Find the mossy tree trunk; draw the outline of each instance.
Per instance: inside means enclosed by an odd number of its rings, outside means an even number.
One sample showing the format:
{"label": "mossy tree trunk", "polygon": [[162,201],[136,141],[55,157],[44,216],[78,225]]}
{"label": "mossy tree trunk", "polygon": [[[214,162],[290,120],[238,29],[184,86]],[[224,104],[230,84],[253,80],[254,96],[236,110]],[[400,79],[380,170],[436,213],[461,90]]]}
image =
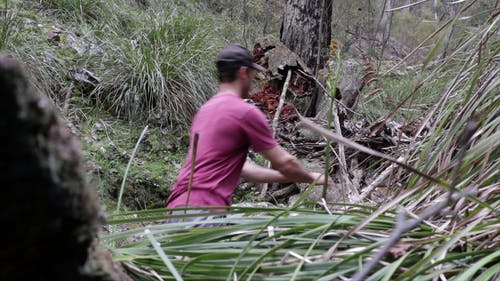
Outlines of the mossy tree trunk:
{"label": "mossy tree trunk", "polygon": [[[97,233],[100,222],[100,209],[95,196],[96,192],[86,184],[80,159],[80,147],[61,120],[57,116],[49,100],[32,89],[19,64],[10,57],[0,56],[0,86],[2,90],[0,106],[0,134],[3,143],[0,147],[0,179],[3,193],[0,197],[2,234],[2,249],[0,253],[0,280],[127,280],[126,276],[116,272],[106,272],[105,267],[112,268],[109,256],[98,252]],[[96,258],[108,257],[107,261],[89,261],[89,256]]]}

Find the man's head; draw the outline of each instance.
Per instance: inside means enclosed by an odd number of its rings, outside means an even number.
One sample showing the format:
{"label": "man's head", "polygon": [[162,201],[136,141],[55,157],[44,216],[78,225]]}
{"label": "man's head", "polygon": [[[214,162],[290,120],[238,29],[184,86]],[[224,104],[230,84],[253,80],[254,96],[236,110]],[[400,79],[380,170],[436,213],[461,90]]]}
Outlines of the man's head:
{"label": "man's head", "polygon": [[219,54],[216,63],[220,83],[235,83],[241,90],[241,94],[243,98],[247,97],[251,88],[252,81],[255,77],[257,71],[264,71],[265,69],[261,66],[253,62],[253,58],[249,51],[243,46],[236,44],[230,44],[223,49]]}

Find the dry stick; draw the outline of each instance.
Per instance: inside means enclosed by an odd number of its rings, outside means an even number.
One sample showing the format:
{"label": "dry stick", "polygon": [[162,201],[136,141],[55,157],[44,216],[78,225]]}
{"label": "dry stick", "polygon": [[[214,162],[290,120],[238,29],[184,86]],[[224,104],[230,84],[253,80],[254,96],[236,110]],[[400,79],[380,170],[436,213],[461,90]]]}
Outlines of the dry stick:
{"label": "dry stick", "polygon": [[[191,164],[190,175],[188,185],[188,191],[185,206],[188,207],[189,205],[188,206],[191,191],[195,168],[195,163],[196,159],[198,142],[199,138],[199,133],[195,133],[193,141],[193,145],[191,158]],[[188,210],[184,210],[185,215],[187,211]]]}
{"label": "dry stick", "polygon": [[459,139],[459,144],[461,147],[457,157],[458,159],[452,173],[452,183],[448,190],[448,194],[445,199],[433,206],[426,209],[421,216],[415,219],[407,220],[405,218],[404,208],[398,208],[398,217],[395,229],[392,232],[390,237],[385,243],[366,264],[364,267],[353,276],[351,281],[358,281],[365,280],[365,278],[375,267],[395,244],[399,241],[401,236],[417,226],[429,218],[442,212],[443,209],[451,203],[456,201],[464,197],[471,195],[472,193],[467,191],[457,192],[455,188],[460,177],[460,167],[465,157],[465,153],[469,145],[472,141],[472,137],[479,127],[478,121],[471,119],[473,120],[468,121]]}
{"label": "dry stick", "polygon": [[290,69],[289,68],[287,75],[283,89],[280,98],[279,102],[272,124],[272,129],[273,137],[275,137],[277,128],[278,126],[279,117],[281,113],[284,103],[289,84],[291,77],[292,70]]}
{"label": "dry stick", "polygon": [[[292,70],[290,69],[289,68],[287,75],[282,92],[280,98],[279,103],[274,116],[272,124],[272,133],[273,139],[276,135],[276,133],[278,125],[279,117],[281,113],[284,103],[289,84],[291,77]],[[263,201],[267,193],[268,187],[268,183],[264,183],[262,187],[262,188],[259,200]],[[270,168],[271,167],[271,163],[267,159],[266,164],[266,168]]]}
{"label": "dry stick", "polygon": [[[365,188],[363,192],[360,196],[355,202],[360,202],[370,195],[373,190],[383,181],[390,175],[397,166],[394,162],[382,172],[370,185]],[[405,161],[404,157],[400,157],[396,160],[402,162],[404,162]]]}

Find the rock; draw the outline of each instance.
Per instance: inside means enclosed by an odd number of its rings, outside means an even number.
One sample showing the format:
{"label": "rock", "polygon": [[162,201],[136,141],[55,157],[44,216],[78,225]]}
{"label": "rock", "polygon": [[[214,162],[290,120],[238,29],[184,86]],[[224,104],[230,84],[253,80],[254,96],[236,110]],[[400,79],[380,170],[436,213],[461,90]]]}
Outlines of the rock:
{"label": "rock", "polygon": [[324,138],[320,135],[306,128],[302,127],[297,127],[298,135],[302,138],[300,139],[304,139],[312,141],[318,141],[323,139]]}
{"label": "rock", "polygon": [[[304,201],[321,202],[323,190],[323,186],[313,186],[309,184],[305,183],[299,183],[297,185],[301,192],[301,193],[290,197],[289,201],[289,205],[293,205],[301,197],[303,193],[307,193],[306,198],[305,196]],[[338,202],[342,201],[342,194],[338,184],[333,183],[331,187],[327,191],[325,200],[328,202]],[[306,160],[302,160],[302,163],[307,170],[321,173],[324,172],[324,165],[316,161]]]}
{"label": "rock", "polygon": [[[363,75],[364,69],[362,64],[357,61],[353,59],[349,59],[342,62],[339,79],[337,83],[337,87],[340,93],[340,97],[336,96],[344,105],[351,109],[355,108],[358,100],[359,94],[363,86]],[[327,119],[328,113],[329,103],[327,98],[320,106],[319,111],[317,118],[323,119]],[[337,67],[337,62],[331,60],[329,67],[333,72]]]}
{"label": "rock", "polygon": [[[310,69],[307,66],[297,54],[293,52],[287,47],[277,38],[271,35],[266,36],[257,40],[254,49],[254,56],[256,56],[257,62],[262,65],[267,65],[267,67],[271,72],[273,76],[277,76],[281,74],[285,74],[285,67],[294,68],[300,68],[307,73],[312,73]],[[263,55],[257,55],[255,54],[262,51]]]}

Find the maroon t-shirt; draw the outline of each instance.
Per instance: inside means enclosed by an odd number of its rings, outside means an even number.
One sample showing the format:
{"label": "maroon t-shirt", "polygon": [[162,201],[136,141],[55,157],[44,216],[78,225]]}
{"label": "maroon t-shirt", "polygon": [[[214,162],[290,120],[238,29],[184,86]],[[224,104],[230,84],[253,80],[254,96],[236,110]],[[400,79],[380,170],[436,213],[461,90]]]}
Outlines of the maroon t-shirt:
{"label": "maroon t-shirt", "polygon": [[233,191],[238,183],[243,165],[250,147],[256,152],[270,149],[276,146],[277,142],[272,136],[266,117],[258,108],[246,102],[238,96],[230,93],[219,93],[213,97],[200,108],[193,120],[190,133],[190,146],[185,163],[179,174],[170,196],[167,201],[167,207],[172,208],[186,206],[187,191],[190,174],[193,138],[196,132],[199,136],[193,181],[188,206],[231,206]]}

